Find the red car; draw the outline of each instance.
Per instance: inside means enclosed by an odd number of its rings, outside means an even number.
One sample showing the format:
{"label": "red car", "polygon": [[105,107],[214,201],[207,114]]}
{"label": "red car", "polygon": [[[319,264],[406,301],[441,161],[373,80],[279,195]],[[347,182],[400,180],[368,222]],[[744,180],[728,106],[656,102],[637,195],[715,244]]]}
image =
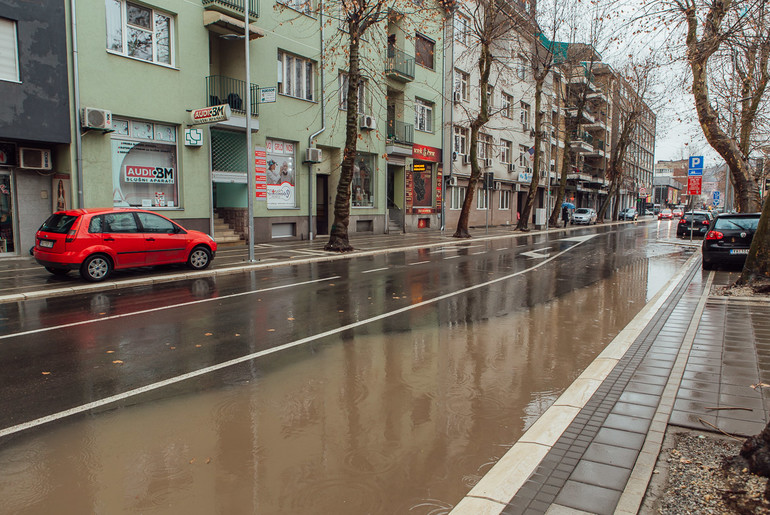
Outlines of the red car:
{"label": "red car", "polygon": [[106,279],[113,270],[176,263],[185,263],[194,270],[201,270],[208,267],[216,252],[217,244],[210,236],[199,231],[187,230],[169,219],[153,212],[137,209],[106,209],[79,209],[56,212],[45,221],[37,232],[33,254],[37,262],[54,275],[64,275],[70,270],[77,269],[85,280],[94,282]]}
{"label": "red car", "polygon": [[673,219],[673,215],[671,210],[669,209],[664,209],[662,210],[661,210],[658,216],[658,220],[662,220],[666,219],[670,220]]}
{"label": "red car", "polygon": [[675,208],[672,213],[674,217],[676,217],[681,218],[683,215],[683,210],[678,208]]}

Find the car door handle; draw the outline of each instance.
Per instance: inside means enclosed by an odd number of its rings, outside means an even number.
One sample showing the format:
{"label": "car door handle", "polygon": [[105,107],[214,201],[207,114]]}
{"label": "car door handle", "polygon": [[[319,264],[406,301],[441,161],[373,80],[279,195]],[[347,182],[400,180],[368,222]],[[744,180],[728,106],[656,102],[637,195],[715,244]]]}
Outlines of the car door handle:
{"label": "car door handle", "polygon": [[104,237],[104,241],[111,242],[115,241],[115,239],[111,237],[106,237],[105,239]]}
{"label": "car door handle", "polygon": [[146,241],[150,242],[154,242],[155,240],[155,238],[146,238]]}

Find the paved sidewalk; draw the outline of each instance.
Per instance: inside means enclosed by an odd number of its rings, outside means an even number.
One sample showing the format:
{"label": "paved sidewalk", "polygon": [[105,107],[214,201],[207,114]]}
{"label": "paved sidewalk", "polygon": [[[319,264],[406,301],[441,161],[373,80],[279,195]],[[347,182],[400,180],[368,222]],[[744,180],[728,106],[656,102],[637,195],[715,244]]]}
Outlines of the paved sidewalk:
{"label": "paved sidewalk", "polygon": [[765,299],[708,297],[715,274],[701,272],[700,253],[694,255],[680,272],[626,328],[454,509],[453,514],[589,513],[608,514],[634,514],[639,511],[668,426],[677,426],[749,436],[763,430],[770,411],[770,392],[751,385],[770,382],[770,303]]}

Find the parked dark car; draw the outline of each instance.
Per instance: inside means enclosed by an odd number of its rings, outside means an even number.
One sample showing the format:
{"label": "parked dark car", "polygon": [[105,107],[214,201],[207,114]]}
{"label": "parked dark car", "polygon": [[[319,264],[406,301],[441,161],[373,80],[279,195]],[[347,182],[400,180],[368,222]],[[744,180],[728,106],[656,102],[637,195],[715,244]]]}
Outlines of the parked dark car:
{"label": "parked dark car", "polygon": [[56,212],[47,219],[36,233],[34,256],[37,262],[54,275],[64,275],[70,270],[79,270],[81,276],[86,280],[94,282],[106,279],[113,270],[176,263],[185,263],[195,271],[207,268],[217,251],[217,244],[210,236],[199,231],[187,230],[175,222],[155,213],[138,209],[105,209],[79,209]]}
{"label": "parked dark car", "polygon": [[634,208],[624,208],[619,214],[619,220],[638,220],[638,211]]}
{"label": "parked dark car", "polygon": [[758,225],[760,213],[742,213],[738,214],[719,214],[711,223],[702,244],[702,263],[703,269],[712,269],[719,265],[726,265],[743,266],[749,251],[753,237]]}
{"label": "parked dark car", "polygon": [[677,224],[677,237],[683,237],[693,235],[704,236],[707,232],[712,219],[709,212],[705,211],[689,211],[684,213],[684,214]]}

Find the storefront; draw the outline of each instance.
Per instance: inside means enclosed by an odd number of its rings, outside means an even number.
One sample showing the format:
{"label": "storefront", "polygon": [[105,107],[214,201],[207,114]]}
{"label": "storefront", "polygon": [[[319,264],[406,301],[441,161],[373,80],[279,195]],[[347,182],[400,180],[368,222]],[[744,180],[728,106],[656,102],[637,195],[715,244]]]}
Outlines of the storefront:
{"label": "storefront", "polygon": [[424,229],[440,227],[440,216],[443,192],[442,191],[442,172],[440,163],[441,149],[414,144],[412,156],[413,160],[411,168],[406,175],[405,193],[406,215],[405,225],[407,229]]}

